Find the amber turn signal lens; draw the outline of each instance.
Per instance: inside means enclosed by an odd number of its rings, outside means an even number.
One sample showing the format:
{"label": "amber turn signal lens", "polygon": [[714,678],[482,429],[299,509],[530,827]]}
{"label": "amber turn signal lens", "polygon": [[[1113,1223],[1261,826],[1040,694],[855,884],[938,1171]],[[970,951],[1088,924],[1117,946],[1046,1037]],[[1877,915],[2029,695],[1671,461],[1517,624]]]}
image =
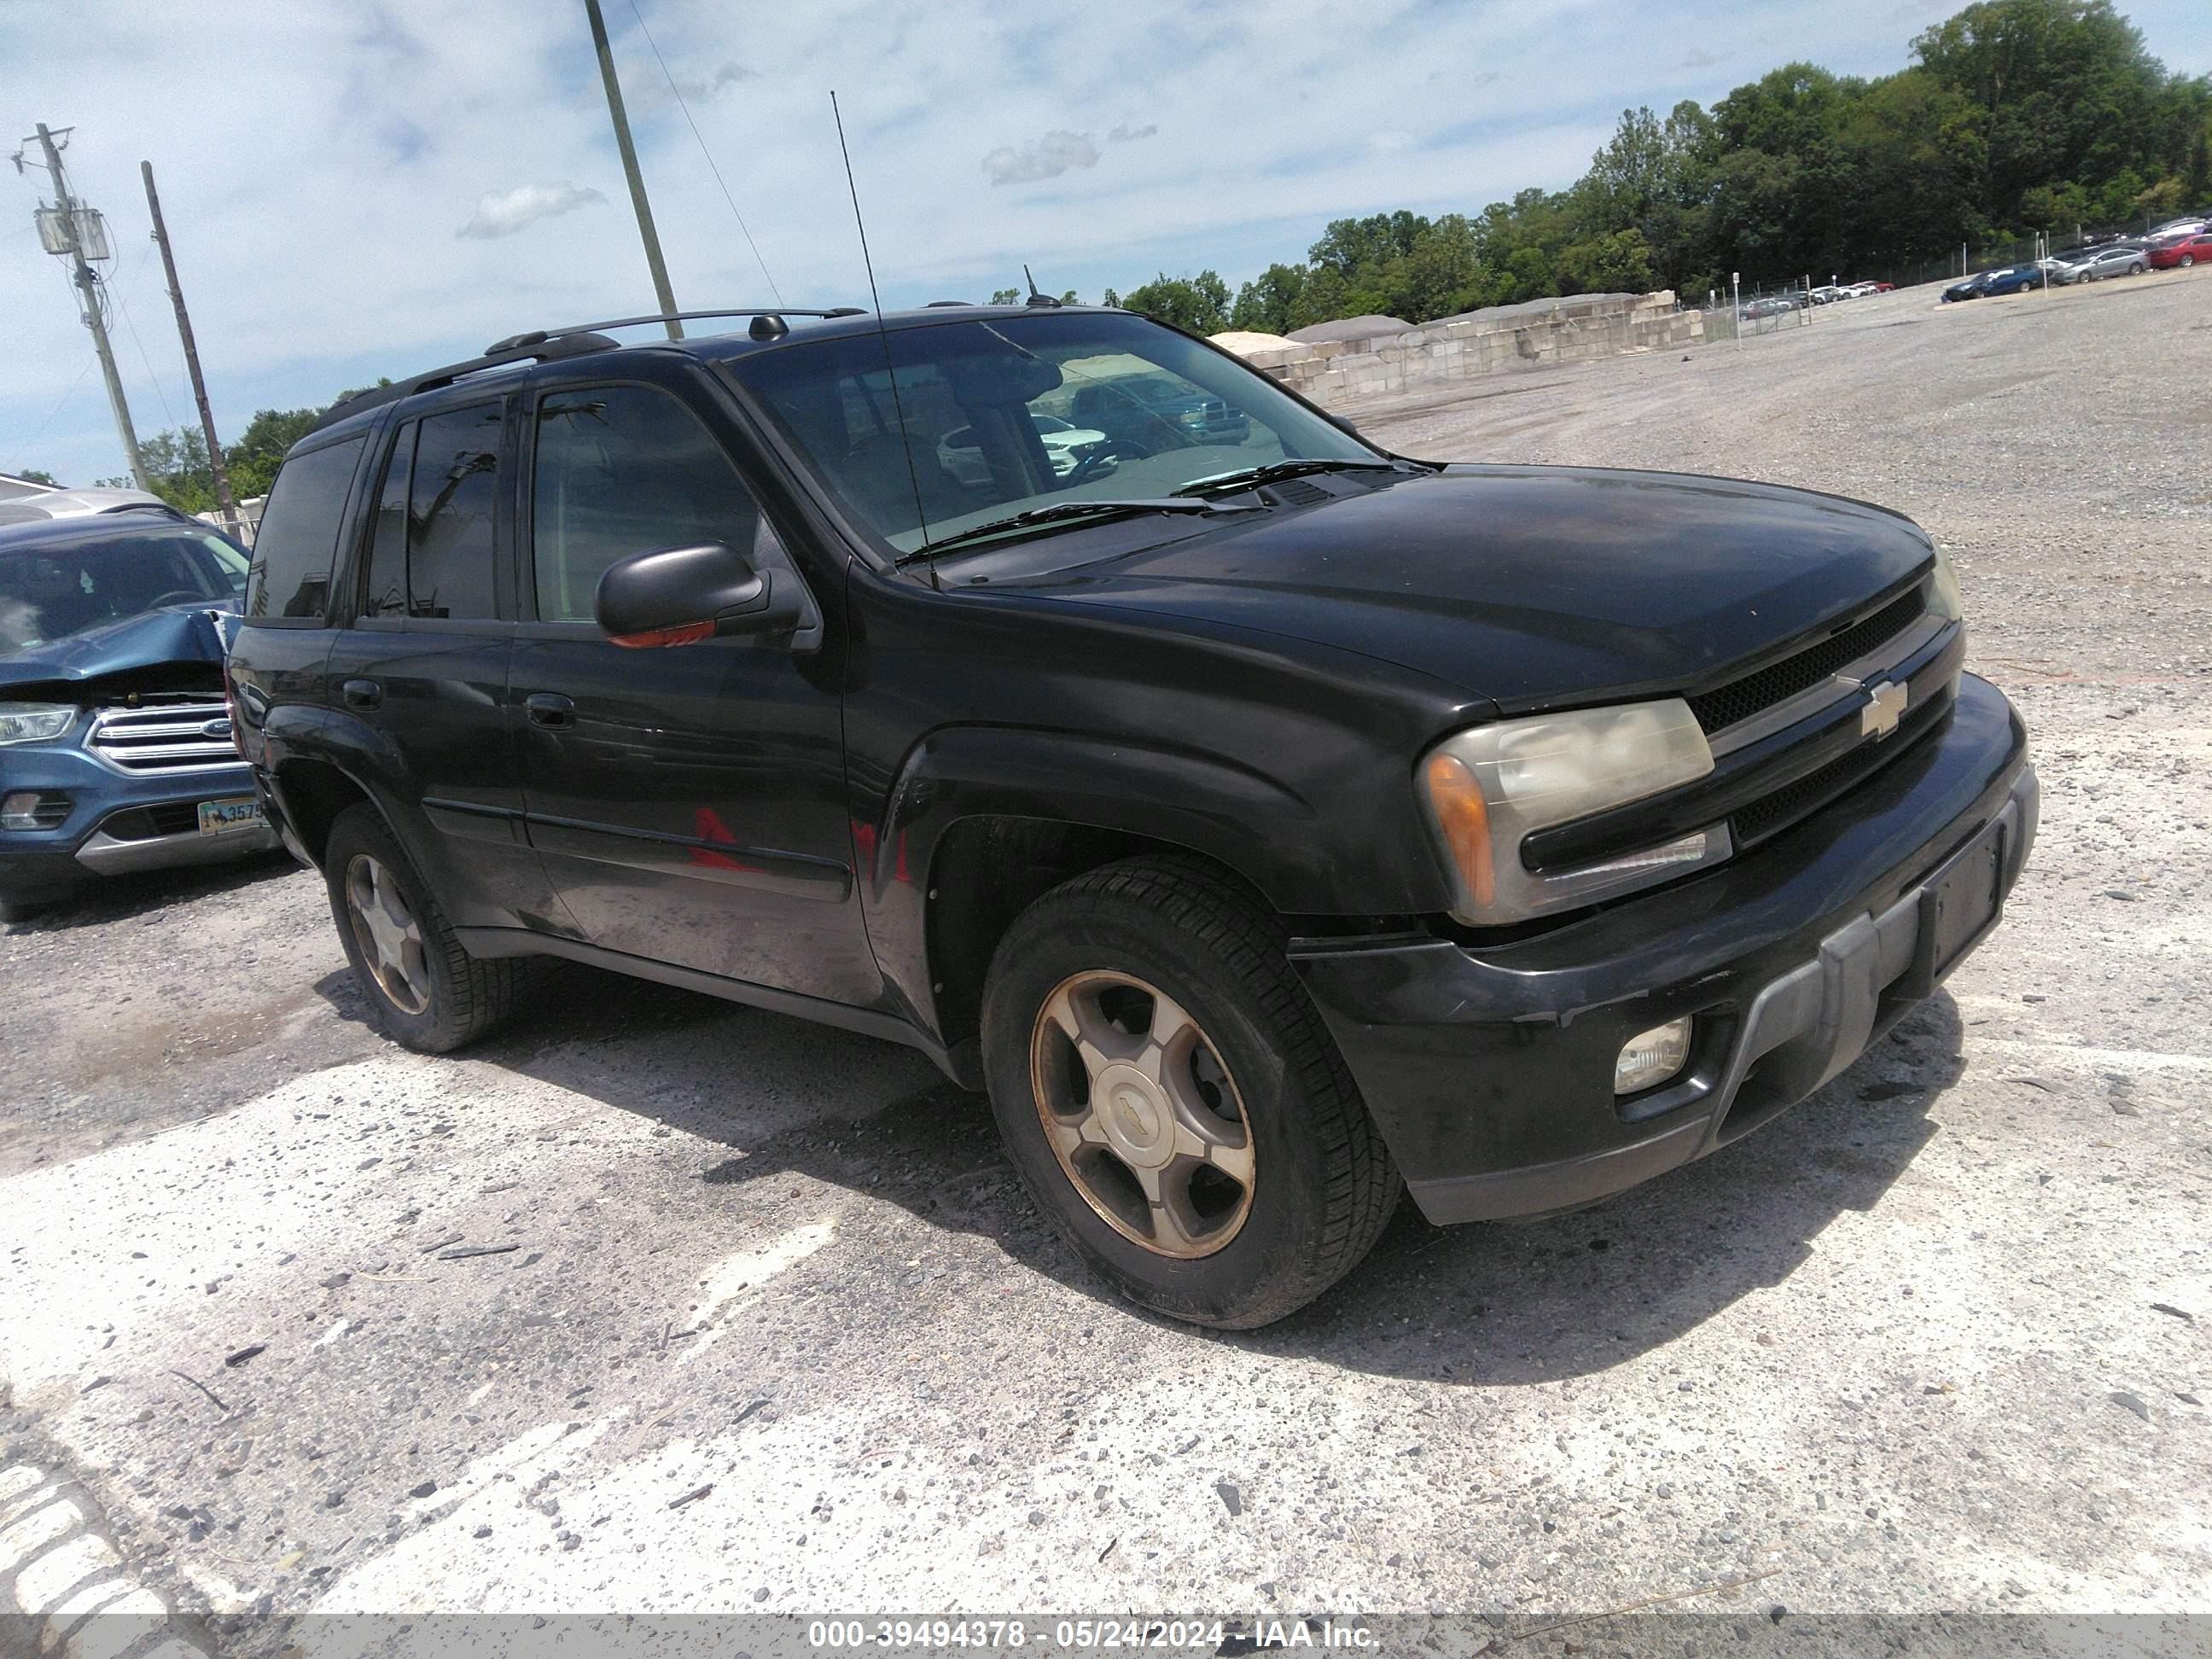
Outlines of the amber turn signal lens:
{"label": "amber turn signal lens", "polygon": [[611,635],[608,636],[611,644],[626,648],[660,648],[690,645],[711,638],[716,630],[714,622],[708,620],[629,635]]}
{"label": "amber turn signal lens", "polygon": [[1425,777],[1428,797],[1454,864],[1460,873],[1468,902],[1478,911],[1487,908],[1495,901],[1495,888],[1487,810],[1480,785],[1470,768],[1452,754],[1437,752],[1425,763]]}

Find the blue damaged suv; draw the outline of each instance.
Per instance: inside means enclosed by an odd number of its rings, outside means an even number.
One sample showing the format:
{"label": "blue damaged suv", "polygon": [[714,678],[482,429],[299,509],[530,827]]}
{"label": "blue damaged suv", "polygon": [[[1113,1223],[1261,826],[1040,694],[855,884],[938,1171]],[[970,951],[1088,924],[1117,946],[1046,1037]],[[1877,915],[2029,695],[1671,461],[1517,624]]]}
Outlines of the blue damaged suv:
{"label": "blue damaged suv", "polygon": [[0,922],[62,900],[86,878],[228,860],[276,846],[233,741],[222,669],[249,561],[243,549],[200,522],[149,509],[0,527]]}

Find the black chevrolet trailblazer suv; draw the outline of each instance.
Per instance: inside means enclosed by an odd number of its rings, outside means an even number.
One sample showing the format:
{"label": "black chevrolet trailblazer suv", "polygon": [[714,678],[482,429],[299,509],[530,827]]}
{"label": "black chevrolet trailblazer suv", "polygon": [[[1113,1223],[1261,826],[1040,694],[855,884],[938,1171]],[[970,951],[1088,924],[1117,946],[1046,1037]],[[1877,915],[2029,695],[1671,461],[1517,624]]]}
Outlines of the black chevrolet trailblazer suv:
{"label": "black chevrolet trailblazer suv", "polygon": [[[1138,1303],[1180,1319],[1249,1328],[1296,1310],[1356,1265],[1406,1189],[1440,1224],[1583,1206],[1735,1141],[1839,1073],[1991,929],[2034,838],[2038,799],[2022,724],[2001,692],[1969,673],[1953,573],[1922,530],[1887,509],[1762,483],[1662,473],[1418,462],[1393,455],[1209,343],[1122,312],[1051,305],[757,315],[720,337],[618,346],[607,325],[531,335],[337,406],[289,455],[266,507],[229,674],[240,737],[273,824],[327,883],[334,920],[374,1018],[401,1044],[434,1053],[468,1043],[514,1006],[529,957],[563,957],[915,1046],[991,1103],[1028,1189],[1097,1270]],[[1131,421],[1072,469],[1055,469],[1038,426],[1126,396],[1149,410],[1163,380],[1241,411],[1241,436]],[[964,427],[988,465],[952,477],[939,441]]]}

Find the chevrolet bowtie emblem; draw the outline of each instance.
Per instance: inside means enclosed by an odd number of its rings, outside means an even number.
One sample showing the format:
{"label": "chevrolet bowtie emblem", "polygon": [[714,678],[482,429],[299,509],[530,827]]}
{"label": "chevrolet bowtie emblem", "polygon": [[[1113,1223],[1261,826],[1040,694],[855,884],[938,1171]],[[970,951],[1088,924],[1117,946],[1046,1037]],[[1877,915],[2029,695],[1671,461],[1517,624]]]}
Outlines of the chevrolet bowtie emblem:
{"label": "chevrolet bowtie emblem", "polygon": [[1888,736],[1897,729],[1908,701],[1908,689],[1904,684],[1886,682],[1868,688],[1869,699],[1861,714],[1862,734],[1879,739]]}

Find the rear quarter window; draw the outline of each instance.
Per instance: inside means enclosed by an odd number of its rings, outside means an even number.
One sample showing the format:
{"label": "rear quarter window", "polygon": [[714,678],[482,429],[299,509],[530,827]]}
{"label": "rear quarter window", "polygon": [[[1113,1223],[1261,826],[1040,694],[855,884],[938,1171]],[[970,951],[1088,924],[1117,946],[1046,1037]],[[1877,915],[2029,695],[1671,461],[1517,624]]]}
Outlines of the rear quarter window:
{"label": "rear quarter window", "polygon": [[248,621],[321,623],[327,617],[334,557],[350,485],[366,443],[365,435],[290,457],[283,465],[270,493],[256,538],[244,611]]}

